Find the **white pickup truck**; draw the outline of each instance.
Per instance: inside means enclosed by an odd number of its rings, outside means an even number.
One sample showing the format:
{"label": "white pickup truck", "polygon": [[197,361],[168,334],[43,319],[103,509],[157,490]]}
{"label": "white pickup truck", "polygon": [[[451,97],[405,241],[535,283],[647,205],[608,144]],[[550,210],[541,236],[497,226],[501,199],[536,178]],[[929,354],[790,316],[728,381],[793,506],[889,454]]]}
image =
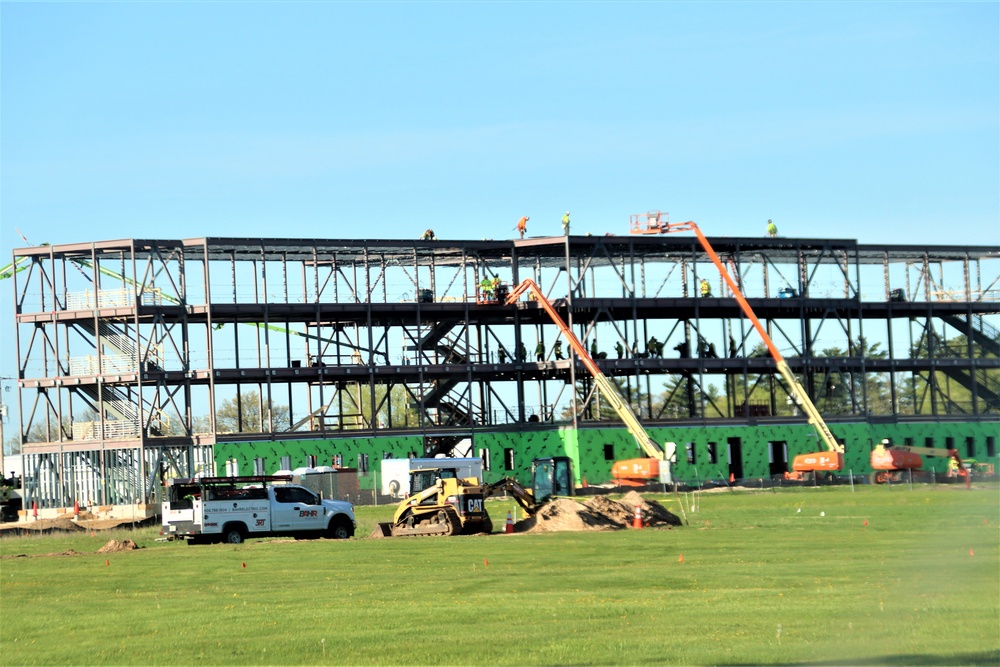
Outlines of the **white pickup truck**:
{"label": "white pickup truck", "polygon": [[291,484],[291,476],[251,476],[243,477],[185,478],[168,480],[164,489],[161,534],[170,539],[185,539],[191,544],[218,542],[238,544],[251,537],[290,536],[303,538],[322,537],[345,539],[354,536],[356,522],[352,504],[345,501],[323,499],[320,495],[304,487]]}

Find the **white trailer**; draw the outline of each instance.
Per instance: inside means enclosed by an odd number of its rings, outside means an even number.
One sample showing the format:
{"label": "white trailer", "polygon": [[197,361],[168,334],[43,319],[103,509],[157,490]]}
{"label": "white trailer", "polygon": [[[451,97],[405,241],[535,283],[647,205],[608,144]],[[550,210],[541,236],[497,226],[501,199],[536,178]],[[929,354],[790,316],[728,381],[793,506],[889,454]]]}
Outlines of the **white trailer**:
{"label": "white trailer", "polygon": [[454,458],[443,457],[435,458],[383,459],[381,463],[381,494],[393,497],[406,497],[410,493],[409,480],[411,470],[434,468],[448,468],[456,470],[456,477],[463,478],[476,477],[481,484],[483,480],[482,471],[482,460],[478,458]]}

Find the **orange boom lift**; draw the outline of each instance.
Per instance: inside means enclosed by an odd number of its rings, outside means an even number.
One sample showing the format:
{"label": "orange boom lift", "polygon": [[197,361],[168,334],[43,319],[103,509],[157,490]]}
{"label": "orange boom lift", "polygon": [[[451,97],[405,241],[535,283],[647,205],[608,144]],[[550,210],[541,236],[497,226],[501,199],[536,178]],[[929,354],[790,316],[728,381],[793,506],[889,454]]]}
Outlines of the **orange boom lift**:
{"label": "orange boom lift", "polygon": [[923,466],[923,456],[944,457],[951,459],[956,475],[964,478],[966,488],[970,488],[971,479],[969,470],[962,461],[957,450],[921,447],[903,446],[892,446],[888,440],[884,440],[870,453],[870,462],[874,471],[870,476],[870,482],[878,484],[899,481],[903,470],[921,470]]}
{"label": "orange boom lift", "polygon": [[692,231],[733,294],[744,314],[750,321],[762,339],[775,362],[777,370],[785,382],[791,397],[807,417],[808,423],[812,425],[826,447],[826,451],[798,455],[793,460],[792,470],[797,474],[838,471],[843,469],[844,446],[836,440],[805,390],[796,379],[783,357],[708,240],[693,221],[670,223],[665,213],[655,211],[645,214],[633,215],[630,226],[630,232],[636,234],[661,234],[685,231]]}
{"label": "orange boom lift", "polygon": [[510,292],[505,301],[507,305],[515,303],[520,296],[529,290],[559,329],[583,364],[593,377],[597,386],[605,400],[610,403],[640,447],[650,459],[637,459],[616,462],[611,473],[624,484],[628,484],[627,466],[623,477],[618,467],[623,464],[636,464],[643,468],[640,472],[643,476],[656,477],[659,472],[659,462],[665,459],[664,450],[650,437],[629,405],[621,396],[613,383],[608,380],[582,343],[563,320],[535,282],[530,279],[525,279]]}

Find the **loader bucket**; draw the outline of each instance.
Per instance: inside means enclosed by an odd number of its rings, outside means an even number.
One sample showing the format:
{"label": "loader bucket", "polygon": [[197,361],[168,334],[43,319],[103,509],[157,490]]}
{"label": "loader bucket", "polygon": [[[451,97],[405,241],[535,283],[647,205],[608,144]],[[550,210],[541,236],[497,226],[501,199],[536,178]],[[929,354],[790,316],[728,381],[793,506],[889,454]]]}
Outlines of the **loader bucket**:
{"label": "loader bucket", "polygon": [[369,539],[377,539],[392,536],[392,531],[391,533],[392,523],[379,523],[369,536]]}

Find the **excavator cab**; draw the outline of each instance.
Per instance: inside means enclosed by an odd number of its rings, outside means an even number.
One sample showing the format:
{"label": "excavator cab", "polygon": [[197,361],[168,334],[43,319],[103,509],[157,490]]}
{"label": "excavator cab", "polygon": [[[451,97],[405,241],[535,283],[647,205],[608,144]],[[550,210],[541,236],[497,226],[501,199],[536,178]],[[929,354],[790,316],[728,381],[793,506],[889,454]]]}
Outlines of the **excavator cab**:
{"label": "excavator cab", "polygon": [[532,462],[532,488],[536,503],[540,504],[554,496],[575,496],[575,488],[572,469],[572,460],[568,457],[547,457],[536,459]]}

